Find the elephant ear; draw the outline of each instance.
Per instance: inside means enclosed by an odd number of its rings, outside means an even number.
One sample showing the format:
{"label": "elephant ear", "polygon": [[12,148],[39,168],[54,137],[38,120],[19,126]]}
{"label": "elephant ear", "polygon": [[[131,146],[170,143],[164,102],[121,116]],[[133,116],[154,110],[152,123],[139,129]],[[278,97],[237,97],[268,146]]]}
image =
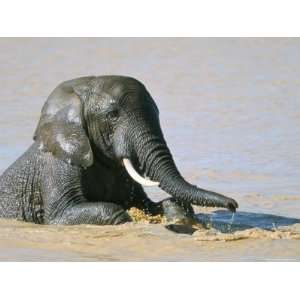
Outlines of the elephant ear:
{"label": "elephant ear", "polygon": [[82,97],[88,89],[88,82],[95,77],[84,77],[81,78],[65,82],[59,85],[49,96],[43,108],[39,122],[34,135],[34,140],[40,143],[40,149],[45,152],[51,152],[55,157],[64,161],[70,164],[81,166],[87,168],[93,164],[93,154],[89,140],[84,128],[84,121],[82,115]]}

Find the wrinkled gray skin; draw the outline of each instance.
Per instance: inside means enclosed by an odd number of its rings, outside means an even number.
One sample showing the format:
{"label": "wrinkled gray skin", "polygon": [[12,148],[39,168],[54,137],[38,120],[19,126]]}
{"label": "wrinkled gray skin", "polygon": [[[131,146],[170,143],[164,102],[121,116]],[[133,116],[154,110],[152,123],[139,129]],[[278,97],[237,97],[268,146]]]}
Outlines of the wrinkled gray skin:
{"label": "wrinkled gray skin", "polygon": [[[34,143],[19,159],[4,172],[0,178],[0,217],[16,218],[37,223],[52,224],[117,224],[131,220],[125,209],[135,206],[151,214],[165,214],[168,218],[185,219],[193,218],[193,210],[191,204],[203,206],[224,207],[234,212],[238,206],[235,200],[213,192],[203,190],[186,182],[177,170],[160,128],[158,108],[143,84],[133,78],[118,76],[103,76],[99,77],[84,77],[64,82],[53,91],[44,105],[39,123],[34,135]],[[160,187],[173,197],[157,203],[152,202],[145,193],[141,185],[132,180],[122,164],[122,158],[129,158],[138,172],[160,183]]]}

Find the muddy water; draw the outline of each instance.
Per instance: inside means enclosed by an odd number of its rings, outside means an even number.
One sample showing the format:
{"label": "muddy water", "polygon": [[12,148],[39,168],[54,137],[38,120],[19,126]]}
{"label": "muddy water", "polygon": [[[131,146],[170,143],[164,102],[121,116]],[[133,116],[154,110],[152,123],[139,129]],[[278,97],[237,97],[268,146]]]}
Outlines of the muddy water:
{"label": "muddy water", "polygon": [[[83,226],[65,227],[42,226],[9,220],[0,220],[0,260],[201,260],[300,260],[299,220],[300,216],[300,39],[23,39],[2,39],[0,41],[0,105],[0,173],[8,166],[30,145],[41,107],[47,96],[59,82],[78,76],[98,74],[122,74],[134,76],[145,83],[159,106],[162,127],[169,145],[179,168],[189,181],[207,189],[211,189],[235,197],[241,206],[236,216],[224,211],[199,211],[199,219],[211,228],[204,233],[184,231],[177,233],[160,224],[134,224],[111,227]],[[166,195],[160,190],[146,189],[153,198],[161,199]]]}

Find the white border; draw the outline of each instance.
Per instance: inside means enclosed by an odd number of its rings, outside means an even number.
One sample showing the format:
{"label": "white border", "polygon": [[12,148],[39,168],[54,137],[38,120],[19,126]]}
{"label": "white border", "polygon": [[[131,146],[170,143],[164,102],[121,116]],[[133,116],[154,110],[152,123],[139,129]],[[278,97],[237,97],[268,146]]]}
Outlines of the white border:
{"label": "white border", "polygon": [[2,264],[0,273],[1,293],[1,299],[73,299],[137,299],[141,300],[166,299],[234,299],[244,300],[263,299],[297,299],[299,292],[298,284],[299,280],[299,263],[279,263],[275,264],[261,263],[238,263],[234,264],[226,263],[104,263],[100,264],[94,263],[20,263]]}
{"label": "white border", "polygon": [[0,20],[0,35],[5,36],[138,36],[253,36],[296,36],[300,34],[299,17],[299,1],[287,0],[283,1],[257,0],[248,1],[234,0],[211,0],[207,1],[195,0],[186,0],[182,1],[172,0],[153,0],[149,1],[143,0],[87,0],[83,1],[53,0],[42,1],[30,0],[8,0],[1,1]]}
{"label": "white border", "polygon": [[[84,263],[32,263],[1,263],[0,269],[1,299],[110,299],[189,299],[193,298],[214,299],[274,299],[297,298],[299,293],[298,283],[299,279],[299,263],[188,263],[142,263],[138,264]],[[299,36],[299,1],[254,0],[250,1],[232,0],[209,1],[191,0],[179,1],[159,0],[141,1],[143,0],[71,1],[54,0],[40,1],[31,0],[21,1],[1,1],[0,20],[0,35],[5,36],[223,36]]]}

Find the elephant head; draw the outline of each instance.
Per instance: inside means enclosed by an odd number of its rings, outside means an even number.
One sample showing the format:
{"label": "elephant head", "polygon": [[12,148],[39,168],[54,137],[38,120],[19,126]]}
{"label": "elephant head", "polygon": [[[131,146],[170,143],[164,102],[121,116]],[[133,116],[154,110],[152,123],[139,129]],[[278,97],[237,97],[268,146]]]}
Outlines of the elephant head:
{"label": "elephant head", "polygon": [[233,211],[238,207],[237,203],[232,199],[219,194],[201,189],[188,183],[179,172],[164,138],[160,125],[158,108],[145,86],[134,78],[118,76],[103,76],[99,77],[84,77],[65,82],[60,85],[51,93],[42,110],[42,115],[34,136],[35,140],[40,143],[40,148],[51,153],[56,157],[72,164],[79,165],[86,168],[98,160],[104,163],[108,162],[118,168],[125,168],[133,179],[143,185],[157,185],[176,199],[196,205],[218,207],[225,207]]}

